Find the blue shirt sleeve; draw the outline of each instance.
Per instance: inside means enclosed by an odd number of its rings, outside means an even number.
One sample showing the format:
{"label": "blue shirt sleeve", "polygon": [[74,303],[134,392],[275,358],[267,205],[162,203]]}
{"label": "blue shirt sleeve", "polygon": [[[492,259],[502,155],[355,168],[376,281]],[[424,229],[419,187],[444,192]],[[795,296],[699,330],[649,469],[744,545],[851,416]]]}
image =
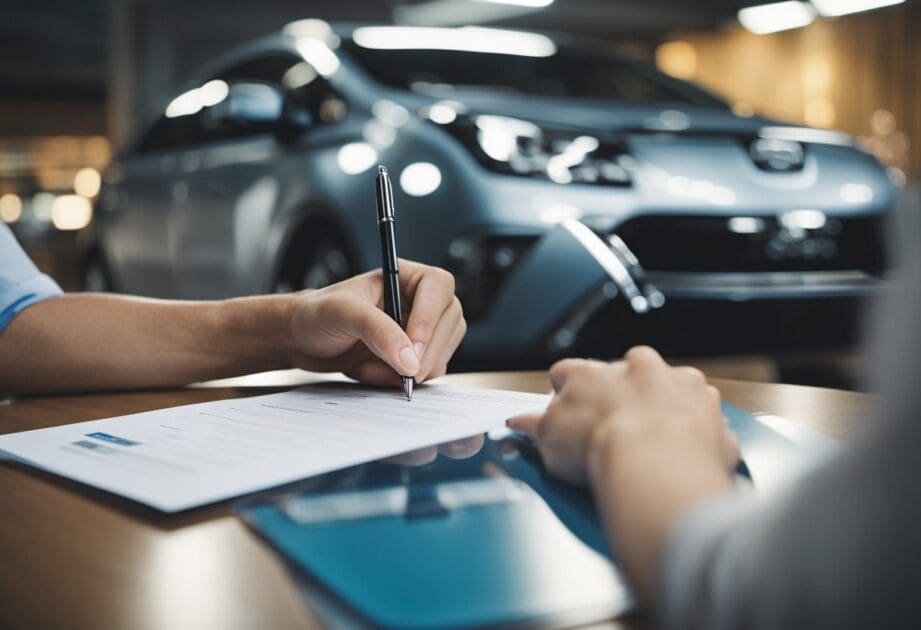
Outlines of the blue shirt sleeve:
{"label": "blue shirt sleeve", "polygon": [[60,287],[48,276],[40,272],[20,246],[8,227],[0,222],[0,331],[4,330],[11,320],[20,312],[29,306],[47,298],[58,296],[62,294]]}

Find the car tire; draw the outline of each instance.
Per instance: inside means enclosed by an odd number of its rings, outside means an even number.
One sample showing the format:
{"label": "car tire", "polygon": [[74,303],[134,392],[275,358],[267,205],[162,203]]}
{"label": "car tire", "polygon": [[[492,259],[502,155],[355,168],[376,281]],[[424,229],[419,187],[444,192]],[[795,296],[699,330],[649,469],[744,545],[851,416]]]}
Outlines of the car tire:
{"label": "car tire", "polygon": [[318,289],[351,277],[354,270],[345,240],[337,229],[330,226],[313,224],[306,226],[293,238],[286,254],[275,284],[275,292],[282,293],[310,289]]}
{"label": "car tire", "polygon": [[97,251],[91,254],[87,259],[83,269],[82,280],[82,287],[84,291],[91,292],[114,292],[114,287],[112,277],[105,259],[102,254]]}

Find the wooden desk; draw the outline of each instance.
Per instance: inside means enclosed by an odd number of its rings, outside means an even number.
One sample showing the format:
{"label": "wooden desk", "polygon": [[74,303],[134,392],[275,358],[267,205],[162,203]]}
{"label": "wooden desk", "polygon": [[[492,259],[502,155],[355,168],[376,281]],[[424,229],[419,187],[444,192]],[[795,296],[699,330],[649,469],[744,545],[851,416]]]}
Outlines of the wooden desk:
{"label": "wooden desk", "polygon": [[[23,467],[0,464],[0,628],[190,628],[201,629],[262,628],[283,629],[321,626],[318,618],[305,606],[278,560],[231,515],[229,503],[172,516],[162,515],[87,487]],[[37,398],[0,405],[0,433],[40,428],[188,403],[268,393],[279,388],[265,387],[234,387]],[[713,379],[726,399],[750,411],[763,411],[796,419],[834,437],[846,436],[868,410],[871,396],[833,390]],[[443,379],[447,383],[542,392],[550,390],[546,372],[456,374]]]}

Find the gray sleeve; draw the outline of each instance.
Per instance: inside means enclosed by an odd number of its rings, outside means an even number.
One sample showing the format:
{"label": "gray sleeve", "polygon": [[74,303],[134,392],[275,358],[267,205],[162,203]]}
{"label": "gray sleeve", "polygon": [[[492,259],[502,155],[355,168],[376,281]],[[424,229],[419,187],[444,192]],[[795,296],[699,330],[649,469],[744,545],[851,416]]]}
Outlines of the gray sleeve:
{"label": "gray sleeve", "polygon": [[667,548],[661,588],[661,617],[664,627],[714,629],[897,627],[921,619],[921,522],[921,479],[916,437],[893,432],[870,440],[814,472],[786,496],[764,503],[736,494],[697,508],[675,530]]}
{"label": "gray sleeve", "polygon": [[809,475],[784,495],[760,503],[736,494],[697,508],[676,527],[666,549],[660,587],[660,618],[666,628],[744,628],[884,628],[917,627],[921,618],[921,371],[921,256],[916,251],[904,264],[874,312],[867,380],[880,395],[880,408],[866,420],[864,434],[856,437],[852,446]]}

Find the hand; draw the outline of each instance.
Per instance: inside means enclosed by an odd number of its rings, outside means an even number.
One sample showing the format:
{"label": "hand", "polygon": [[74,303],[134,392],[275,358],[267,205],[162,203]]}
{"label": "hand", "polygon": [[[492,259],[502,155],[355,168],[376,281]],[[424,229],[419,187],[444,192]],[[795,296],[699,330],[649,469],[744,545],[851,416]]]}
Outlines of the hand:
{"label": "hand", "polygon": [[295,350],[294,365],[310,371],[341,371],[350,377],[367,383],[383,385],[401,385],[400,376],[413,376],[419,382],[445,374],[447,364],[466,332],[466,325],[459,300],[454,296],[454,277],[444,270],[401,259],[399,276],[407,325],[405,331],[383,311],[383,284],[381,270],[368,272],[322,289],[298,293],[291,321],[291,333]]}
{"label": "hand", "polygon": [[728,471],[737,465],[740,447],[721,416],[719,391],[707,384],[701,371],[686,367],[670,368],[651,347],[635,347],[626,354],[623,361],[609,364],[580,360],[565,360],[554,365],[549,374],[556,394],[544,414],[521,416],[508,420],[509,426],[536,438],[547,470],[573,483],[590,482],[610,539],[616,546],[619,559],[641,597],[650,598],[655,591],[664,543],[677,521],[695,504],[732,488]]}
{"label": "hand", "polygon": [[666,448],[666,439],[675,441],[684,455],[720,462],[723,467],[734,468],[739,458],[738,442],[728,429],[721,414],[719,391],[707,384],[702,372],[692,367],[672,368],[665,363],[655,350],[647,347],[635,347],[626,354],[623,361],[611,363],[574,359],[560,361],[551,368],[550,376],[556,395],[544,413],[519,416],[508,421],[508,425],[533,437],[538,443],[545,465],[549,471],[573,483],[586,483],[592,446],[601,440],[621,450],[633,451],[646,439],[659,448]]}

